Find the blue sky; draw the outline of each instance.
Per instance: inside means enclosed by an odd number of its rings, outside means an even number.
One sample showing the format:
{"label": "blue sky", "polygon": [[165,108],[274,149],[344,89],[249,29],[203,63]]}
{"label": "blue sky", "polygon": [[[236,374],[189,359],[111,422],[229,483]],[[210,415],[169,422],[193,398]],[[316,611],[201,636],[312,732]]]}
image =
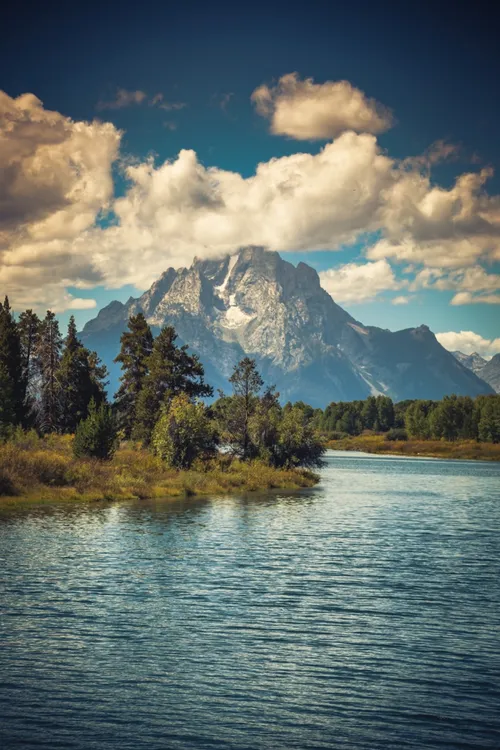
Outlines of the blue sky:
{"label": "blue sky", "polygon": [[[449,192],[461,174],[497,167],[500,161],[498,76],[500,67],[494,30],[481,2],[462,10],[456,5],[419,5],[315,2],[299,5],[269,3],[244,5],[214,3],[152,4],[144,1],[140,6],[86,4],[83,8],[58,4],[41,7],[30,16],[10,8],[0,55],[1,87],[12,100],[29,91],[43,103],[44,111],[56,112],[73,123],[89,122],[96,118],[123,133],[115,156],[109,141],[102,149],[114,178],[113,194],[104,210],[86,204],[79,212],[95,211],[90,220],[68,241],[68,222],[57,237],[36,228],[37,245],[3,258],[7,292],[38,305],[35,290],[36,268],[45,263],[38,285],[46,291],[38,304],[50,306],[50,294],[61,295],[63,280],[66,299],[95,300],[98,308],[115,298],[123,300],[144,286],[142,247],[124,249],[123,263],[137,264],[137,279],[130,267],[113,275],[110,268],[120,255],[104,258],[111,241],[88,232],[118,221],[112,201],[130,191],[130,180],[124,176],[124,164],[140,164],[154,157],[155,168],[177,157],[182,148],[195,151],[199,164],[251,178],[258,165],[298,153],[319,155],[328,143],[338,141],[340,130],[328,138],[297,138],[290,129],[272,135],[273,115],[263,116],[250,97],[257,87],[267,84],[277,116],[281,98],[290,100],[290,91],[279,90],[278,80],[296,71],[299,83],[311,78],[314,86],[344,81],[392,111],[392,126],[376,131],[377,149],[394,161],[422,155],[436,141],[453,144],[453,159],[434,160],[427,191],[437,185]],[[500,231],[499,174],[492,174],[475,192],[465,240],[473,249],[462,263],[454,258],[453,239],[457,224],[442,218],[438,231],[446,246],[436,245],[435,258],[427,243],[416,256],[371,250],[374,230],[378,237],[388,236],[388,229],[371,224],[346,241],[336,224],[331,231],[332,247],[316,250],[317,228],[296,240],[284,245],[284,257],[293,262],[304,260],[321,272],[333,270],[331,292],[337,300],[340,281],[354,282],[360,265],[378,263],[377,272],[392,273],[388,286],[370,297],[365,289],[360,302],[346,295],[339,303],[364,323],[394,329],[427,323],[435,332],[473,332],[488,343],[500,337],[497,278],[500,256],[494,239]],[[173,259],[158,247],[147,256],[159,275]],[[400,218],[401,227],[391,229],[390,243],[414,241],[407,221]],[[95,314],[95,308],[64,310],[65,302],[58,301],[63,321],[73,311],[80,325]],[[416,284],[417,273],[430,267],[441,272],[439,283]],[[18,243],[19,227],[10,220],[7,229]],[[120,106],[119,90],[130,93],[128,105]],[[477,269],[483,269],[486,281],[478,282]],[[390,304],[397,296],[406,298],[403,304]],[[489,344],[482,343],[484,353],[494,353]],[[428,228],[423,227],[418,239],[421,244]],[[462,200],[468,207],[471,196],[465,192]],[[334,276],[337,268],[347,268],[342,276]],[[27,217],[25,225],[34,226],[35,218]],[[30,211],[35,200],[30,187]]]}

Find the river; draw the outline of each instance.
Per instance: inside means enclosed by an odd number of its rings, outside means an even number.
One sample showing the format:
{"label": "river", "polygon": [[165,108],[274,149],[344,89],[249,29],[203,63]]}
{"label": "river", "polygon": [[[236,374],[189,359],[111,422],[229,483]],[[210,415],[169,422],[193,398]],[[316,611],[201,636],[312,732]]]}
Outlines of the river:
{"label": "river", "polygon": [[269,750],[350,748],[354,750],[500,748],[500,464],[385,457],[330,451],[319,487],[298,493],[108,504],[54,504],[0,509],[0,747],[13,748],[155,750]]}

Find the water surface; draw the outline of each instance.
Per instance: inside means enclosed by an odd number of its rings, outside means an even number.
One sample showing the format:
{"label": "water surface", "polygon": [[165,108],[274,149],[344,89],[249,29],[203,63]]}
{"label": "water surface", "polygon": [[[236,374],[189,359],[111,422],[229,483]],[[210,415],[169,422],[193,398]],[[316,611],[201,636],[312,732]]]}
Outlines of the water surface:
{"label": "water surface", "polygon": [[320,486],[310,491],[241,497],[111,504],[49,505],[0,510],[0,744],[1,748],[128,749],[220,749],[240,750],[350,748],[354,750],[500,748],[500,464],[401,458],[330,452]]}

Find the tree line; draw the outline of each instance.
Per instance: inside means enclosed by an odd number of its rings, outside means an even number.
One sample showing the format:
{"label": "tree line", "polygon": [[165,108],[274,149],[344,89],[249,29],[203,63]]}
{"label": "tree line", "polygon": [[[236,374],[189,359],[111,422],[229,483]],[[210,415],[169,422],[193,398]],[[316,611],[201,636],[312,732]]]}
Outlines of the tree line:
{"label": "tree line", "polygon": [[496,443],[500,442],[500,395],[479,396],[474,399],[468,396],[450,395],[438,401],[428,400],[407,400],[395,403],[387,396],[371,396],[363,401],[330,403],[324,410],[314,410],[312,417],[315,427],[322,433],[329,436],[344,434],[356,436],[367,430],[387,433],[391,439],[415,439],[476,440]]}
{"label": "tree line", "polygon": [[7,299],[0,306],[0,438],[8,438],[14,429],[36,429],[39,434],[61,433],[74,434],[73,450],[77,457],[89,456],[103,459],[111,457],[121,439],[136,441],[176,468],[189,468],[195,461],[213,458],[221,451],[245,461],[258,459],[278,468],[319,467],[324,449],[313,428],[311,414],[300,405],[281,406],[274,387],[265,387],[254,360],[245,357],[235,366],[230,381],[232,394],[219,393],[216,401],[207,406],[202,399],[213,398],[213,389],[205,380],[204,368],[197,355],[190,353],[187,345],[179,345],[175,328],[166,325],[155,338],[142,312],[130,317],[127,329],[121,336],[119,352],[115,360],[122,368],[120,384],[112,405],[108,404],[106,389],[108,373],[96,354],[85,347],[78,337],[74,317],[70,318],[66,337],[62,337],[56,317],[50,310],[42,320],[31,310],[22,313],[16,322]]}
{"label": "tree line", "polygon": [[70,318],[66,338],[62,336],[55,314],[49,310],[42,320],[31,310],[23,311],[16,322],[7,297],[0,305],[0,436],[5,436],[12,427],[35,428],[42,434],[54,432],[73,433],[80,422],[88,416],[90,403],[99,406],[106,402],[106,385],[107,371],[95,353],[88,350],[78,338],[74,317]]}

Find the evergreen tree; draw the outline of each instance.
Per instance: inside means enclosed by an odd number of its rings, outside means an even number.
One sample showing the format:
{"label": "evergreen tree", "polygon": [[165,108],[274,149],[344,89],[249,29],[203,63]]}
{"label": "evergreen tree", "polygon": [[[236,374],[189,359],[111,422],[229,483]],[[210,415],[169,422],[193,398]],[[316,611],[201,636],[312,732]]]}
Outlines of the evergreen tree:
{"label": "evergreen tree", "polygon": [[71,316],[68,326],[68,333],[64,343],[64,350],[60,362],[58,379],[61,392],[61,428],[64,432],[73,433],[81,420],[87,417],[90,402],[93,398],[98,407],[103,400],[103,387],[99,380],[99,369],[97,355],[88,351],[78,338],[74,317]]}
{"label": "evergreen tree", "polygon": [[111,459],[117,447],[117,437],[116,420],[110,406],[103,403],[98,407],[92,398],[88,408],[88,416],[79,423],[75,433],[73,444],[73,453],[77,458],[86,457],[107,460]]}
{"label": "evergreen tree", "polygon": [[188,349],[186,345],[180,347],[176,346],[177,335],[174,328],[166,325],[154,341],[151,354],[145,361],[147,372],[143,381],[143,386],[137,400],[136,417],[136,422],[132,431],[133,438],[141,439],[147,445],[149,441],[161,407],[164,402],[184,393],[190,399],[208,397],[213,394],[213,389],[204,382],[204,369],[197,356],[188,354]]}
{"label": "evergreen tree", "polygon": [[22,376],[25,411],[25,423],[27,427],[30,424],[37,399],[37,386],[39,383],[39,363],[36,354],[40,333],[41,323],[39,317],[30,308],[19,315],[19,320],[17,325],[20,339],[22,363]]}
{"label": "evergreen tree", "polygon": [[0,439],[6,438],[15,422],[15,403],[12,380],[4,364],[0,363]]}
{"label": "evergreen tree", "polygon": [[118,423],[126,438],[130,438],[136,417],[137,400],[142,389],[147,370],[147,359],[152,354],[153,338],[149,325],[141,311],[137,315],[131,316],[128,322],[128,330],[121,335],[121,349],[115,361],[121,364],[123,373],[120,379],[121,383],[115,397],[115,405],[118,416]]}
{"label": "evergreen tree", "polygon": [[385,432],[392,428],[394,425],[395,416],[393,402],[388,396],[379,396],[376,398],[378,414],[378,430]]}
{"label": "evergreen tree", "polygon": [[379,428],[379,412],[377,402],[374,396],[369,396],[366,400],[362,409],[362,417],[364,428],[372,430]]}
{"label": "evergreen tree", "polygon": [[8,410],[11,414],[12,424],[20,424],[24,418],[24,397],[23,374],[20,335],[10,307],[8,297],[5,297],[4,303],[0,305],[0,366],[2,370],[2,379],[3,384],[0,399],[5,398],[11,405]]}
{"label": "evergreen tree", "polygon": [[48,311],[40,327],[40,334],[35,351],[35,355],[38,359],[40,370],[40,394],[37,406],[37,420],[41,431],[48,433],[58,431],[61,426],[62,404],[59,377],[59,367],[61,355],[62,341],[58,323],[53,312]]}

